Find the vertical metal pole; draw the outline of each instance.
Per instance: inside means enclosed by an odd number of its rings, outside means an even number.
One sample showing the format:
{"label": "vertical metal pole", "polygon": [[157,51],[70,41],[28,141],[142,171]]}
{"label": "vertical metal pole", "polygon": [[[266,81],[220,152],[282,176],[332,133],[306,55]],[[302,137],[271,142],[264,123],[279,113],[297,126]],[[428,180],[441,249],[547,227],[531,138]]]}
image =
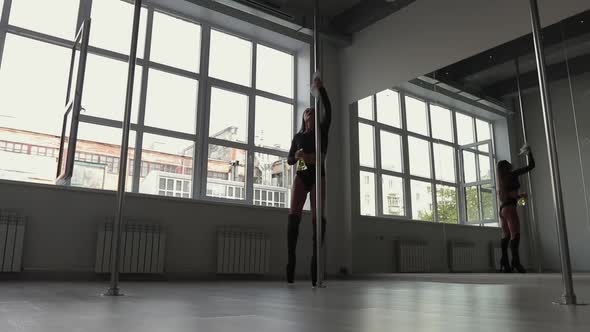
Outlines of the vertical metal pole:
{"label": "vertical metal pole", "polygon": [[547,145],[549,161],[549,167],[551,174],[551,180],[555,213],[560,251],[562,270],[562,275],[564,286],[564,293],[560,300],[560,304],[577,304],[577,300],[574,292],[566,222],[565,218],[557,152],[553,117],[547,81],[544,50],[541,38],[541,29],[537,0],[530,0],[530,10],[533,36],[538,73],[539,84]]}
{"label": "vertical metal pole", "polygon": [[[321,169],[322,171],[323,161],[320,125],[320,106],[320,97],[315,97],[315,128],[316,150],[316,192],[315,196],[316,206],[316,241],[317,245],[315,249],[317,258],[316,262],[317,266],[317,285],[320,289],[323,287],[322,254],[322,228],[323,206],[322,193],[323,187]],[[314,17],[313,26],[314,32],[313,37],[314,59],[314,72],[318,72],[320,68],[319,31],[318,27],[319,11],[319,0],[315,0],[314,9]]]}
{"label": "vertical metal pole", "polygon": [[114,221],[113,234],[111,253],[111,274],[110,287],[105,295],[110,296],[117,296],[122,295],[119,290],[119,269],[120,247],[121,227],[123,215],[126,177],[130,123],[132,107],[135,71],[140,17],[142,4],[142,0],[135,0],[132,34],[129,59],[128,64],[128,75],[126,97],[120,160],[116,209],[116,213]]}
{"label": "vertical metal pole", "polygon": [[[535,210],[534,199],[532,195],[533,191],[532,180],[530,172],[527,175],[527,190],[529,194],[528,202],[529,208],[529,214],[530,218],[529,222],[530,238],[530,242],[534,258],[533,260],[538,273],[542,272],[541,258],[538,243],[538,230],[536,220],[536,214]],[[515,59],[517,89],[518,95],[518,102],[522,131],[523,141],[524,145],[528,144],[524,112],[524,106],[520,78],[520,74],[519,59]],[[529,162],[529,158],[527,154],[526,159],[528,165]]]}

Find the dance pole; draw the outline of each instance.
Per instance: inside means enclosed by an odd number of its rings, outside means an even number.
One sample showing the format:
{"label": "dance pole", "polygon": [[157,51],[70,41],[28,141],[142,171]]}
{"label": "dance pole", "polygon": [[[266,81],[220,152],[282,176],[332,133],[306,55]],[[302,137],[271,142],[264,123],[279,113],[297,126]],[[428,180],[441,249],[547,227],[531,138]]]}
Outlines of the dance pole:
{"label": "dance pole", "polygon": [[[322,171],[323,158],[322,153],[320,119],[320,96],[315,97],[315,118],[316,162],[315,176],[316,178],[316,191],[315,195],[316,207],[316,246],[314,249],[316,253],[317,288],[323,288],[322,253],[322,228],[323,206],[322,193],[323,187],[321,169]],[[318,27],[319,11],[319,0],[315,0],[314,9],[313,30],[314,72],[317,73],[320,69],[319,31]]]}
{"label": "dance pole", "polygon": [[[533,189],[531,173],[527,171],[527,190],[529,194],[528,199],[530,218],[529,226],[530,234],[530,241],[533,253],[535,266],[537,272],[542,274],[542,269],[541,258],[538,245],[538,229],[536,221],[536,215],[533,194]],[[528,144],[524,112],[524,106],[521,86],[520,77],[521,73],[520,72],[519,59],[515,59],[517,89],[518,93],[518,101],[521,124],[522,129],[523,141],[526,146]],[[529,164],[529,158],[527,154],[526,159]]]}
{"label": "dance pole", "polygon": [[111,272],[110,287],[104,295],[109,296],[118,296],[122,295],[119,289],[119,267],[120,249],[121,227],[123,216],[125,190],[130,126],[130,120],[132,107],[135,71],[140,17],[142,4],[142,0],[135,0],[130,53],[128,64],[128,73],[123,130],[120,159],[118,184],[116,212],[115,218],[113,222],[113,238],[111,244]]}
{"label": "dance pole", "polygon": [[566,222],[565,217],[559,169],[553,117],[547,79],[544,50],[541,38],[541,29],[537,0],[530,0],[530,11],[535,52],[538,74],[539,86],[547,146],[553,198],[553,202],[555,213],[561,260],[562,272],[562,277],[564,285],[564,293],[558,303],[566,305],[574,305],[578,303],[574,292]]}

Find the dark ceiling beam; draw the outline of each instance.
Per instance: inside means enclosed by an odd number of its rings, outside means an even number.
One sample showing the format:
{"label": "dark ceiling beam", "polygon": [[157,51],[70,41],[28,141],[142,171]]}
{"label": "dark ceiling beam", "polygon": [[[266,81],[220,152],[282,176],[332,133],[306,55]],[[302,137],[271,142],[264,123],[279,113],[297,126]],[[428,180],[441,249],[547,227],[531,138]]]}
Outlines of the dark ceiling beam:
{"label": "dark ceiling beam", "polygon": [[[514,77],[496,83],[484,89],[485,93],[493,96],[500,97],[514,94],[517,92],[516,75]],[[574,75],[578,75],[590,72],[590,55],[584,55],[575,58],[569,59],[570,72]],[[547,73],[549,81],[552,82],[568,78],[567,68],[565,62],[561,62],[547,67]],[[538,88],[538,80],[537,71],[536,70],[525,73],[522,73],[520,78],[521,82],[521,88],[525,90],[533,88]]]}
{"label": "dark ceiling beam", "polygon": [[[456,81],[460,81],[464,78],[480,72],[492,67],[511,61],[516,58],[530,54],[534,51],[531,33],[511,41],[436,71],[437,77],[444,77]],[[567,40],[585,34],[590,33],[590,11],[586,11],[549,26],[543,29],[542,34],[545,47],[557,44],[563,41],[564,32]]]}
{"label": "dark ceiling beam", "polygon": [[390,15],[408,6],[416,0],[395,0],[393,3],[385,0],[366,0],[360,2],[356,5],[333,18],[331,23],[337,31],[346,34],[353,34]]}
{"label": "dark ceiling beam", "polygon": [[[299,7],[289,7],[289,4],[282,7],[274,6],[269,2],[264,2],[259,0],[251,1],[233,0],[229,1],[197,0],[186,0],[202,7],[216,11],[257,25],[288,36],[297,36],[297,39],[308,42],[312,41],[313,16],[307,11]],[[322,38],[342,47],[349,46],[352,42],[352,36],[340,32],[334,29],[329,23],[328,18],[320,18],[319,30]],[[252,8],[257,12],[251,12]]]}

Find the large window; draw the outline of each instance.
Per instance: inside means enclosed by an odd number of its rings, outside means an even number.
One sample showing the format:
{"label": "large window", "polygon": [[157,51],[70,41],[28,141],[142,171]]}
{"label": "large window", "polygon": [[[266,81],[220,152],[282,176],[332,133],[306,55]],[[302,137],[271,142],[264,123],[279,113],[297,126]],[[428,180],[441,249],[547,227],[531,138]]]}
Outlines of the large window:
{"label": "large window", "polygon": [[495,191],[491,184],[493,177],[491,165],[493,156],[490,152],[491,147],[492,127],[490,122],[457,112],[450,108],[398,91],[389,89],[358,101],[358,163],[360,171],[359,181],[360,214],[365,215],[445,223],[471,223],[482,224],[495,217],[494,200]]}
{"label": "large window", "polygon": [[[286,161],[293,133],[294,121],[294,94],[293,55],[261,45],[239,37],[215,30],[211,30],[209,73],[214,79],[209,88],[209,116],[207,145],[208,153],[207,180],[205,191],[207,196],[216,198],[251,201],[256,205],[279,207],[288,207],[290,202],[290,191],[292,172]],[[256,59],[253,59],[253,49],[256,49]],[[251,83],[256,81],[255,88]]]}
{"label": "large window", "polygon": [[[189,17],[169,13],[148,2],[141,10],[139,35],[132,107],[126,189],[134,192],[171,197],[208,199],[285,208],[289,206],[293,170],[286,162],[295,124],[295,56],[289,51],[275,48],[245,37],[200,24]],[[0,37],[6,37],[0,60],[0,178],[5,179],[53,184],[55,180],[71,53],[77,24],[90,16],[92,22],[72,185],[103,190],[117,190],[127,83],[127,67],[134,8],[132,2],[117,0],[65,0],[55,1],[13,0],[4,21],[0,23]],[[388,158],[388,168],[397,169],[400,165],[399,149]],[[395,135],[388,138],[400,145],[399,138]]]}

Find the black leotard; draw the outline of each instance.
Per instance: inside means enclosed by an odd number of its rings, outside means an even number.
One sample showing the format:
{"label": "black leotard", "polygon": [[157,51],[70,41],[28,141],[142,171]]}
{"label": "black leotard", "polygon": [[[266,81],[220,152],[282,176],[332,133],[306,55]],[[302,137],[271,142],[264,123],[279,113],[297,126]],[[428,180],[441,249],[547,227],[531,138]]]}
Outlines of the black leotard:
{"label": "black leotard", "polygon": [[[288,157],[288,165],[295,165],[297,161],[295,154],[298,150],[302,149],[304,153],[313,154],[316,152],[315,141],[315,132],[304,132],[304,127],[293,138]],[[330,126],[331,124],[331,103],[324,87],[319,88],[321,99],[324,109],[324,116],[320,123],[321,141],[322,146],[321,149],[322,156],[327,153]],[[303,171],[298,171],[297,175],[301,177],[307,187],[310,188],[315,184],[315,164],[311,165],[307,165],[307,170]],[[325,176],[325,168],[322,163],[322,176]]]}
{"label": "black leotard", "polygon": [[508,181],[500,189],[501,210],[504,207],[516,205],[517,204],[517,200],[511,197],[505,198],[504,194],[516,191],[520,188],[519,176],[531,171],[531,170],[535,168],[535,161],[533,156],[530,151],[528,155],[529,163],[527,166],[514,170],[510,172]]}

